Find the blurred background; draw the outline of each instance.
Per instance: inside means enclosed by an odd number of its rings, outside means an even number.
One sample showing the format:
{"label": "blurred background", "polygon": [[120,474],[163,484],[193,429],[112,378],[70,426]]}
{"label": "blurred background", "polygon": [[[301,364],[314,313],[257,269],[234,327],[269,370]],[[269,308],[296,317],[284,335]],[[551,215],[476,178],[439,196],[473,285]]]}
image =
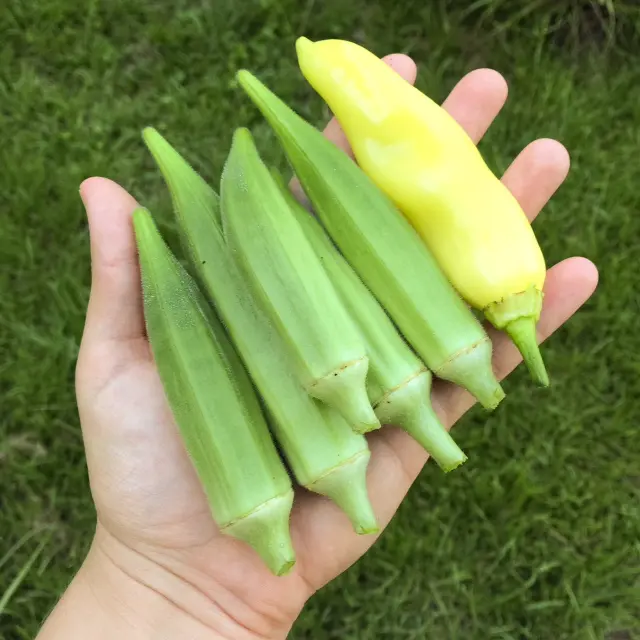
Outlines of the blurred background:
{"label": "blurred background", "polygon": [[0,7],[0,553],[0,639],[31,638],[81,562],[95,523],[74,396],[74,367],[82,330],[90,277],[88,230],[78,194],[79,182],[94,174],[118,180],[157,215],[171,234],[169,197],[139,134],[143,126],[154,125],[215,185],[235,126],[251,126],[265,158],[285,168],[283,156],[262,119],[233,81],[238,67],[250,68],[302,115],[322,127],[330,115],[298,71],[293,46],[296,37],[353,39],[381,55],[399,51],[413,56],[419,67],[418,87],[440,101],[465,72],[485,65],[499,70],[511,85],[508,104],[480,146],[491,167],[500,174],[528,141],[551,136],[565,143],[572,157],[571,175],[534,225],[550,264],[575,253],[589,257],[601,268],[601,285],[588,305],[543,347],[553,386],[536,392],[520,368],[504,383],[509,399],[490,417],[475,409],[456,426],[456,438],[471,457],[465,466],[447,477],[428,464],[384,535],[368,555],[309,602],[291,638],[368,638],[633,640],[640,637],[640,278],[640,10],[636,0],[431,0],[159,0],[139,1],[5,0]]}

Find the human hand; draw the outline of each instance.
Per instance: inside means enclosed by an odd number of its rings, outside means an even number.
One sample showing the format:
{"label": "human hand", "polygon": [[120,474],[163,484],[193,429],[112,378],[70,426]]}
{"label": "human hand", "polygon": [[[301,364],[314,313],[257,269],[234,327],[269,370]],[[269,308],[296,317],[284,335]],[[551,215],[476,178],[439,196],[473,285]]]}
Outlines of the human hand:
{"label": "human hand", "polygon": [[[144,592],[165,607],[161,615],[113,597],[113,606],[128,609],[122,615],[134,620],[138,614],[148,627],[158,626],[169,637],[284,638],[309,596],[352,564],[375,542],[375,536],[356,536],[343,512],[325,498],[299,490],[290,522],[298,561],[290,576],[272,577],[252,548],[218,532],[201,488],[172,419],[145,335],[140,280],[131,215],[138,203],[120,187],[104,178],[93,178],[82,183],[81,194],[87,210],[91,237],[92,267],[91,295],[77,369],[77,394],[92,491],[98,515],[97,529],[88,564],[97,575],[109,575],[112,587],[125,593]],[[368,476],[369,494],[382,527],[388,523],[428,457],[405,432],[387,427],[368,436],[372,454]],[[566,177],[570,161],[565,149],[555,141],[539,140],[526,147],[502,178],[532,220]],[[566,321],[591,295],[597,283],[597,269],[584,258],[570,258],[550,269],[546,279],[544,309],[537,329],[542,340]],[[461,79],[443,105],[478,143],[506,100],[506,84],[498,73],[480,69]],[[470,395],[459,387],[435,380],[432,403],[444,423],[450,428],[474,403]],[[520,355],[505,335],[489,330],[494,346],[494,369],[501,379],[520,362]],[[415,81],[415,64],[405,56],[389,56],[386,61],[409,82]],[[325,130],[326,135],[345,150],[349,148],[337,122],[332,121]],[[171,636],[166,630],[173,625],[184,630]]]}

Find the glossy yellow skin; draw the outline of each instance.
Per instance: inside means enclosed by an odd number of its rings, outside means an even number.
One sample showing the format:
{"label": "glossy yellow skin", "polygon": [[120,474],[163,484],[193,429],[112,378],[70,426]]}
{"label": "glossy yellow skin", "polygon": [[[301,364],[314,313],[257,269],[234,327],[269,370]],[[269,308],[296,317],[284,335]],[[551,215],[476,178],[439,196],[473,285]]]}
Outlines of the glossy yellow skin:
{"label": "glossy yellow skin", "polygon": [[360,45],[342,40],[327,40],[313,43],[301,37],[297,43],[299,65],[305,77],[326,102],[341,124],[360,166],[397,205],[425,241],[453,285],[470,304],[479,309],[531,288],[542,289],[546,271],[544,258],[534,234],[518,202],[487,166],[477,148],[459,124],[440,106],[404,80],[384,62]]}

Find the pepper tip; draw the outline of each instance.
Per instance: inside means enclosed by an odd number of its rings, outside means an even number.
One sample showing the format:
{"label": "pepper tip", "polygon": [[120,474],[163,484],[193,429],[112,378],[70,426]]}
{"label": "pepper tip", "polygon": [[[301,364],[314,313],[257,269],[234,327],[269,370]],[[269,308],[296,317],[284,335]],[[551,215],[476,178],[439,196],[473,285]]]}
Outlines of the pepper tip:
{"label": "pepper tip", "polygon": [[297,39],[295,44],[297,56],[300,58],[301,55],[304,55],[305,51],[309,52],[309,50],[313,44],[313,41],[303,36],[302,36]]}

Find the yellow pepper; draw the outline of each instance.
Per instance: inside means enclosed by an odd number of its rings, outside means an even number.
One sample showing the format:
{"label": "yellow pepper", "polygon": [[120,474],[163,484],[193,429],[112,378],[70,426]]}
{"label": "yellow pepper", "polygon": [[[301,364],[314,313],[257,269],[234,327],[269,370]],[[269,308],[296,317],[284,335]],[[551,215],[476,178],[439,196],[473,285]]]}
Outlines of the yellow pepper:
{"label": "yellow pepper", "polygon": [[533,231],[516,199],[487,166],[476,146],[459,124],[439,105],[408,83],[373,53],[355,43],[339,40],[312,41],[300,37],[296,44],[299,64],[304,76],[326,102],[341,124],[360,167],[396,204],[426,243],[450,281],[470,305],[481,310],[494,326],[507,332],[520,350],[533,377],[539,384],[548,385],[548,378],[537,344],[535,327],[540,315],[546,270],[544,258]]}

